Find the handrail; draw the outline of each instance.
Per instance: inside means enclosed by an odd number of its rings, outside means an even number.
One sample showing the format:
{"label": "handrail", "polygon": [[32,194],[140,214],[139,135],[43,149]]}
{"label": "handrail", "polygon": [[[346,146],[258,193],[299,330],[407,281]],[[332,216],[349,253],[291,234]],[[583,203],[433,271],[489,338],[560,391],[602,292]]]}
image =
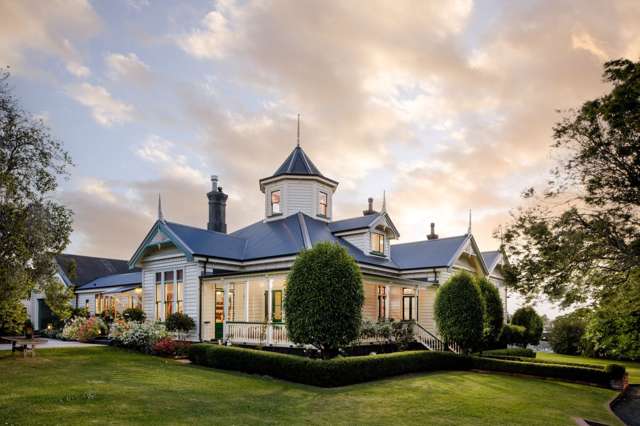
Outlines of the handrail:
{"label": "handrail", "polygon": [[439,338],[421,325],[415,322],[416,329],[415,336],[417,341],[425,346],[429,349],[435,351],[446,351],[448,350],[456,353],[460,353],[460,349],[458,345],[454,342],[450,342],[446,344]]}

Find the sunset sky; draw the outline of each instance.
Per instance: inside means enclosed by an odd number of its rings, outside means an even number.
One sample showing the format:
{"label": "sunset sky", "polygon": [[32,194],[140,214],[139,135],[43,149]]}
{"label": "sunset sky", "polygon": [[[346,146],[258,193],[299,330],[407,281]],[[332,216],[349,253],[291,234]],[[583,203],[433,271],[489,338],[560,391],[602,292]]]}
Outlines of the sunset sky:
{"label": "sunset sky", "polygon": [[466,233],[469,209],[473,209],[473,232],[483,250],[495,249],[499,243],[490,235],[520,203],[520,192],[528,186],[543,184],[554,161],[550,150],[552,127],[562,116],[558,111],[573,107],[608,90],[601,80],[602,63],[611,58],[640,58],[640,2],[636,1],[231,1],[174,2],[170,1],[28,1],[0,0],[0,65],[10,65],[13,91],[28,111],[44,119],[72,156],[76,165],[56,196],[74,210],[74,231],[68,252],[128,259],[156,218],[157,195],[161,192],[165,216],[172,221],[206,227],[209,174],[217,174],[228,196],[227,219],[231,231],[259,220],[264,212],[257,179],[271,175],[296,144],[296,113],[302,116],[301,146],[325,175],[340,182],[335,198],[334,217],[340,218],[361,214],[370,195],[379,203],[386,189],[388,209],[405,242],[425,238],[429,222],[435,222],[440,237]]}

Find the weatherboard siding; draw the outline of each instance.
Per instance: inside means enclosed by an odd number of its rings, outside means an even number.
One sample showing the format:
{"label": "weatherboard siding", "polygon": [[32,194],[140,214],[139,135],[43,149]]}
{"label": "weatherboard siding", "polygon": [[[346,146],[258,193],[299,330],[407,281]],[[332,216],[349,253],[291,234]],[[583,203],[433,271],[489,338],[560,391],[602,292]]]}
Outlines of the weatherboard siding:
{"label": "weatherboard siding", "polygon": [[433,333],[436,331],[436,327],[434,313],[435,295],[437,291],[437,287],[432,286],[419,289],[418,311],[419,315],[418,323],[429,331]]}
{"label": "weatherboard siding", "polygon": [[362,233],[344,236],[342,238],[364,252],[365,253],[370,253],[370,236],[369,232],[364,232]]}
{"label": "weatherboard siding", "polygon": [[371,321],[375,321],[378,319],[377,306],[377,289],[378,283],[365,282],[363,286],[364,294],[364,302],[362,310],[363,319]]}

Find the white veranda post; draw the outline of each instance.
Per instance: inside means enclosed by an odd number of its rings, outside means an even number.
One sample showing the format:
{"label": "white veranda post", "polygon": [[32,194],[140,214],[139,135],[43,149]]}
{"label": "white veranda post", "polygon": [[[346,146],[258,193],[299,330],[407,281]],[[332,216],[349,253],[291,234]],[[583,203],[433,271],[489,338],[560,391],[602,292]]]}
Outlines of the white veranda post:
{"label": "white veranda post", "polygon": [[244,321],[247,322],[249,321],[249,286],[250,281],[248,279],[245,283],[244,300]]}
{"label": "white veranda post", "polygon": [[385,307],[385,320],[389,319],[390,299],[391,296],[390,287],[391,286],[387,285],[385,287],[385,297],[384,301]]}
{"label": "white veranda post", "polygon": [[229,296],[229,283],[225,281],[223,281],[224,294],[223,309],[223,337],[225,340],[228,334],[227,331],[227,326],[229,306],[228,300]]}
{"label": "white veranda post", "polygon": [[272,310],[273,308],[272,303],[272,299],[273,279],[269,277],[267,278],[268,282],[267,307],[267,313],[268,335],[268,342],[270,343],[272,340],[272,324],[271,326],[272,320]]}

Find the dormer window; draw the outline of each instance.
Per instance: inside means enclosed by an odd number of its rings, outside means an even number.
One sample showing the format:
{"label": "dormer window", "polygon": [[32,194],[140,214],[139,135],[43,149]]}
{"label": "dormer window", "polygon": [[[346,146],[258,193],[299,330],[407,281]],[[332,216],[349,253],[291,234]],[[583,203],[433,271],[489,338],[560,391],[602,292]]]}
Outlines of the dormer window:
{"label": "dormer window", "polygon": [[319,191],[319,196],[318,215],[325,217],[329,216],[328,215],[328,196],[326,192]]}
{"label": "dormer window", "polygon": [[384,254],[385,248],[385,236],[382,234],[376,233],[372,233],[371,236],[371,251],[374,253],[380,254]]}
{"label": "dormer window", "polygon": [[280,190],[276,190],[271,192],[271,214],[273,215],[277,215],[281,214],[281,192]]}

